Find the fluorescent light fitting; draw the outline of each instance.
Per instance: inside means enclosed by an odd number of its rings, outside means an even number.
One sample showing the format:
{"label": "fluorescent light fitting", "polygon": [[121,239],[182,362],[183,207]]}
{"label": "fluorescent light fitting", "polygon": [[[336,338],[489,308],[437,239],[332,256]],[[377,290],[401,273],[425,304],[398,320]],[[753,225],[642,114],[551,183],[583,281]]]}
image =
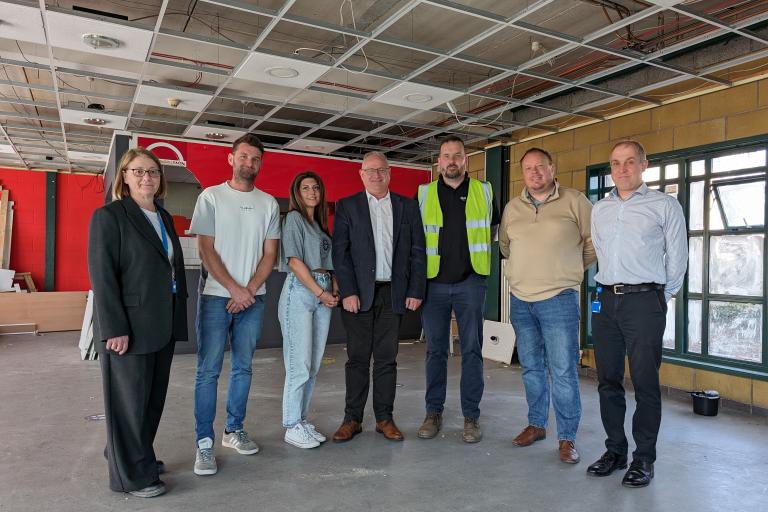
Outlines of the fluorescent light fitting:
{"label": "fluorescent light fitting", "polygon": [[266,70],[267,74],[276,78],[287,79],[296,77],[300,74],[298,70],[290,67],[271,67]]}
{"label": "fluorescent light fitting", "polygon": [[217,132],[209,132],[205,134],[205,137],[211,140],[220,140],[225,138],[227,136],[223,133]]}
{"label": "fluorescent light fitting", "polygon": [[419,93],[412,93],[405,96],[404,97],[405,100],[412,103],[425,103],[431,101],[433,98],[433,96],[427,94]]}
{"label": "fluorescent light fitting", "polygon": [[94,49],[112,49],[120,47],[120,41],[110,37],[95,33],[87,33],[82,35],[82,39],[84,43]]}
{"label": "fluorescent light fitting", "polygon": [[100,118],[83,118],[83,122],[90,125],[99,126],[103,126],[103,125],[107,124],[107,120]]}

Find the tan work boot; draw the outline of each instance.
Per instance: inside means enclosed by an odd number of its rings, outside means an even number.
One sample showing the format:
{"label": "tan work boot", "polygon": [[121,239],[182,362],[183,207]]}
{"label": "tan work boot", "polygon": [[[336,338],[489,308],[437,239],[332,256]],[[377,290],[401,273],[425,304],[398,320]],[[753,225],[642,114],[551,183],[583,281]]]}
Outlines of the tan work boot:
{"label": "tan work boot", "polygon": [[483,435],[479,425],[479,422],[477,418],[464,418],[464,427],[463,431],[462,440],[467,443],[476,443],[482,440]]}
{"label": "tan work boot", "polygon": [[435,437],[441,428],[442,424],[442,417],[441,413],[432,412],[428,412],[423,423],[417,432],[417,436],[422,439],[431,439]]}

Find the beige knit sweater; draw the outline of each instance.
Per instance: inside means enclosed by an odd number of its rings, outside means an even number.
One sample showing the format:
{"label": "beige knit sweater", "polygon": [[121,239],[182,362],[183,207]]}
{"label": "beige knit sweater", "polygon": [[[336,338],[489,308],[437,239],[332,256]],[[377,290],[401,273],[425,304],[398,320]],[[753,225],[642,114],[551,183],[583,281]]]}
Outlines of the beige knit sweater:
{"label": "beige knit sweater", "polygon": [[578,289],[583,279],[584,270],[597,260],[591,240],[590,219],[592,205],[580,191],[559,186],[556,182],[555,192],[536,209],[530,200],[526,188],[521,195],[508,202],[504,210],[499,231],[499,245],[502,255],[506,257],[505,275],[510,284],[511,292],[520,300],[531,302],[548,299],[567,289]]}

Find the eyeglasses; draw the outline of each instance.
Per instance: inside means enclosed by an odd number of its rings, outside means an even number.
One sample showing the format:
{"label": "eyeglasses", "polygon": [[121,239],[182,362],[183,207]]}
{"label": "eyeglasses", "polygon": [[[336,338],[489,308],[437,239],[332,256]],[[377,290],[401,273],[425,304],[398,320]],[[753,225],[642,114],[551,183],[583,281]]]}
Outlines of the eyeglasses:
{"label": "eyeglasses", "polygon": [[137,168],[125,169],[131,171],[134,176],[140,178],[147,174],[152,178],[156,178],[162,176],[162,170],[155,168],[151,169]]}
{"label": "eyeglasses", "polygon": [[362,170],[368,174],[370,175],[377,174],[386,174],[390,171],[390,167],[382,167],[380,168],[363,168]]}

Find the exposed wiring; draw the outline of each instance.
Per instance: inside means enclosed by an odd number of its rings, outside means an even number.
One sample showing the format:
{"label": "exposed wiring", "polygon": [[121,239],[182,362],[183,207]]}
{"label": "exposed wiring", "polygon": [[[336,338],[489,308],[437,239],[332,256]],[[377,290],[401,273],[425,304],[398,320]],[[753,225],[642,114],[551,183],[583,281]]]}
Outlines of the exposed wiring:
{"label": "exposed wiring", "polygon": [[[355,16],[352,1],[350,0],[342,0],[339,8],[340,24],[344,27],[343,6],[348,3],[351,15],[351,22],[354,30],[357,31]],[[365,64],[364,68],[360,71],[354,71],[347,68],[343,68],[346,70],[353,73],[364,73],[368,69],[369,65],[368,58],[363,47],[361,47],[360,50],[365,60]],[[344,34],[342,33],[343,40],[346,46],[346,39]],[[356,35],[357,42],[360,43],[360,37]]]}

